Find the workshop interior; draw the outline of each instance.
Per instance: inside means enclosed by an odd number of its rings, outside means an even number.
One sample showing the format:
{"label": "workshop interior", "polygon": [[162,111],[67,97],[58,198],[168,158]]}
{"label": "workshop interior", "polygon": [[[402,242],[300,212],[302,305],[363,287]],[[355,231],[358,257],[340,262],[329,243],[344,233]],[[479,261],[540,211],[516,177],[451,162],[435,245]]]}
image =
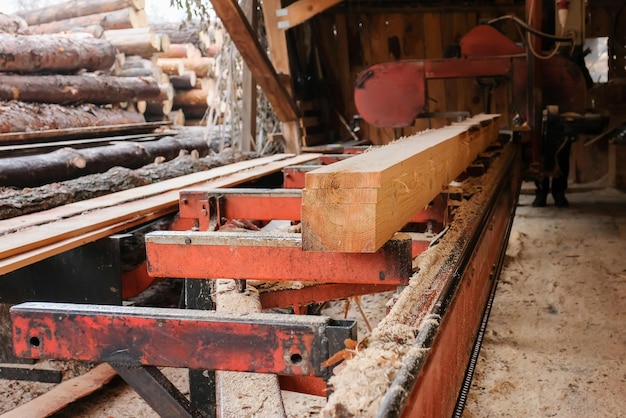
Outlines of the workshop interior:
{"label": "workshop interior", "polygon": [[[37,367],[44,360],[82,363],[101,388],[117,375],[161,417],[287,416],[282,390],[321,398],[323,417],[462,417],[486,329],[522,188],[533,195],[532,207],[569,207],[568,186],[608,179],[610,187],[626,191],[626,166],[620,163],[626,144],[626,3],[613,0],[474,0],[470,1],[296,0],[213,0],[201,3],[210,10],[209,26],[173,25],[116,21],[119,10],[137,18],[146,4],[140,0],[69,1],[7,16],[18,28],[0,34],[0,192],[6,202],[0,203],[0,379],[55,383],[65,381],[60,371]],[[71,110],[95,115],[101,126],[70,122],[33,126],[50,113],[55,105],[63,120]],[[6,416],[49,416],[96,391],[84,386],[52,412],[38,413],[36,404],[18,406]],[[383,295],[379,321],[370,321],[360,304],[367,295]],[[245,416],[232,387],[264,402],[255,413]],[[170,160],[195,166],[209,157],[215,160],[197,169],[160,178]],[[183,390],[163,373],[163,368],[183,369],[188,388]],[[121,185],[97,186],[95,177],[118,170]],[[328,306],[361,311],[356,320],[329,314]],[[101,112],[130,115],[131,120],[104,122]],[[158,49],[147,49],[146,34],[162,34]],[[52,153],[74,151],[53,169]],[[130,149],[109,157],[100,153],[120,144]],[[166,138],[174,138],[174,149],[150,148]],[[73,68],[59,62],[75,48]],[[72,195],[73,202],[55,204],[61,194]],[[265,117],[273,121],[272,129],[260,129]],[[43,41],[60,43],[44,52]],[[173,2],[193,10],[193,2]],[[100,189],[83,200],[76,196]]]}

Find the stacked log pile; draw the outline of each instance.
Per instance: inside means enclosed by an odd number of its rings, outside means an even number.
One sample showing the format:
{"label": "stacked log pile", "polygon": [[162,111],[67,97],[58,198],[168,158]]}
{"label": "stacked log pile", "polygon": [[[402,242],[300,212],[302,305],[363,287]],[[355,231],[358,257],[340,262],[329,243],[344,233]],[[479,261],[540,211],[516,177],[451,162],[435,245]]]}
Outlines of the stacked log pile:
{"label": "stacked log pile", "polygon": [[[200,102],[204,112],[207,107],[207,89],[212,59],[192,43],[172,44],[168,34],[156,31],[147,25],[143,0],[69,0],[64,3],[36,10],[21,12],[10,16],[0,13],[0,146],[13,146],[27,139],[42,142],[58,141],[58,130],[63,130],[68,138],[82,138],[77,142],[98,144],[92,151],[66,148],[49,154],[35,155],[36,150],[19,162],[14,158],[4,158],[0,173],[0,186],[27,187],[104,171],[115,165],[135,168],[153,161],[168,161],[183,152],[194,150],[200,156],[206,153],[206,142],[203,137],[192,140],[186,135],[177,135],[177,139],[156,141],[158,133],[141,139],[139,135],[119,136],[117,140],[141,140],[137,143],[107,147],[105,142],[96,142],[88,136],[103,136],[103,129],[115,128],[115,132],[123,134],[140,125],[149,130],[166,125],[145,123],[154,120],[167,120],[172,112],[177,91],[187,91],[202,85],[193,104]],[[159,59],[198,60],[189,64],[182,60],[175,89],[168,74],[158,65]],[[39,156],[52,163],[61,162],[60,176],[52,176],[38,160]],[[184,118],[180,109],[174,115],[181,125]],[[71,156],[71,164],[66,163],[67,155]],[[114,151],[110,158],[104,153]],[[54,149],[54,144],[45,144]]]}
{"label": "stacked log pile", "polygon": [[[171,120],[176,124],[183,124],[185,120],[202,117],[207,110],[211,89],[213,58],[208,56],[215,53],[215,46],[209,43],[208,33],[199,25],[192,23],[149,26],[144,8],[146,0],[69,0],[64,3],[29,11],[23,11],[11,16],[0,15],[0,49],[3,57],[0,61],[0,100],[69,105],[87,103],[141,113],[149,121]],[[170,77],[176,78],[172,84]]]}

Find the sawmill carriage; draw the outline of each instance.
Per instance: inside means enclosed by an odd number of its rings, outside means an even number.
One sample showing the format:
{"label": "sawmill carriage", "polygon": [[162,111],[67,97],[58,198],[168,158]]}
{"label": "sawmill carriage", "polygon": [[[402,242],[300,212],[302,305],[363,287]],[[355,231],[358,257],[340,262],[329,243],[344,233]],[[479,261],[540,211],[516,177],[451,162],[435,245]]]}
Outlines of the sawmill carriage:
{"label": "sawmill carriage", "polygon": [[[271,136],[288,153],[265,156],[120,192],[0,222],[1,301],[4,305],[5,337],[19,358],[71,360],[109,364],[160,416],[239,416],[237,393],[264,400],[256,416],[286,416],[280,389],[326,397],[324,416],[461,416],[502,263],[522,180],[540,176],[547,120],[559,120],[559,137],[592,136],[586,147],[575,142],[572,155],[577,179],[592,180],[590,172],[609,165],[608,141],[602,135],[608,114],[604,112],[621,88],[589,90],[589,74],[581,61],[586,37],[619,37],[619,25],[607,25],[609,2],[476,1],[472,2],[263,0],[258,8],[255,2],[211,1],[215,13],[247,66],[247,76],[259,86],[280,122],[280,132]],[[356,321],[318,314],[319,307],[341,299],[359,305],[361,295],[383,294],[382,320],[370,325],[366,314]],[[162,279],[179,279],[183,286],[178,308],[131,306],[128,301]],[[190,400],[162,374],[161,367],[189,369]],[[188,83],[182,62],[161,61],[161,71],[171,71],[172,83]],[[149,96],[164,115],[170,98],[161,83],[148,83],[154,90]],[[250,121],[257,90],[248,86],[242,100]],[[191,115],[194,108],[207,109],[207,88],[198,101],[177,105]],[[127,269],[124,264],[130,247],[146,254]],[[357,321],[370,327],[367,338],[357,335]],[[244,138],[257,137],[255,124],[248,123]],[[2,76],[31,85],[23,74]],[[557,52],[548,60],[536,56],[552,48]],[[623,71],[623,62],[610,62],[612,71]]]}

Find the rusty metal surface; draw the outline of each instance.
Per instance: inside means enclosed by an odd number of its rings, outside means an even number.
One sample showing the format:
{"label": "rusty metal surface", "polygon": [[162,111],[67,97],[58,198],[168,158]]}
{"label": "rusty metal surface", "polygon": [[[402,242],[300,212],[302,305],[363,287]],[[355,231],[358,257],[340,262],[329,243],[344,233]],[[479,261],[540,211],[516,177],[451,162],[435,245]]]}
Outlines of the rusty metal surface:
{"label": "rusty metal surface", "polygon": [[158,231],[146,235],[146,250],[150,275],[157,277],[172,277],[206,279],[228,278],[279,281],[313,281],[329,283],[382,284],[402,285],[407,283],[412,272],[411,261],[411,238],[404,234],[398,234],[375,253],[340,253],[303,251],[301,234],[277,233],[191,232]]}
{"label": "rusty metal surface", "polygon": [[267,314],[263,313],[243,315],[219,313],[210,311],[67,304],[34,302],[28,302],[12,307],[11,312],[15,350],[18,356],[29,358],[47,358],[103,362],[129,366],[148,365],[197,369],[240,371],[294,375],[325,376],[328,370],[320,365],[335,352],[330,347],[340,347],[340,341],[353,336],[354,321],[337,322],[326,317]]}

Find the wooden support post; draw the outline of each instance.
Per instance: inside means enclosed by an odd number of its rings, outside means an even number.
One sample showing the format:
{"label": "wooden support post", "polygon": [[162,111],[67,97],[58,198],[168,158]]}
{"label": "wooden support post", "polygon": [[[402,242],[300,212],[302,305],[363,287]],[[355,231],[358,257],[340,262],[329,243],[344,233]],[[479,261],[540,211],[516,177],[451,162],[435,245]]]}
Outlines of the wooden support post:
{"label": "wooden support post", "polygon": [[[291,83],[289,57],[285,33],[278,28],[278,22],[277,11],[282,8],[281,0],[263,0],[263,13],[269,50],[270,58],[276,72],[279,76],[283,86],[291,93]],[[299,124],[296,122],[285,121],[281,119],[281,129],[283,137],[285,141],[285,152],[300,153],[302,139]]]}
{"label": "wooden support post", "polygon": [[460,123],[415,135],[363,154],[306,173],[302,205],[302,232],[304,249],[314,251],[361,252],[375,252],[408,222],[415,213],[424,208],[453,180],[462,173],[487,146],[497,139],[499,128],[497,122],[499,115],[480,115]]}
{"label": "wooden support post", "polygon": [[[244,63],[242,76],[243,80],[243,92],[242,129],[240,141],[240,149],[243,151],[250,151],[255,140],[256,136],[256,117],[257,109],[256,102],[257,98],[256,89],[256,83],[248,66]],[[254,32],[257,32],[257,0],[250,0],[247,7],[244,11],[249,22]]]}

